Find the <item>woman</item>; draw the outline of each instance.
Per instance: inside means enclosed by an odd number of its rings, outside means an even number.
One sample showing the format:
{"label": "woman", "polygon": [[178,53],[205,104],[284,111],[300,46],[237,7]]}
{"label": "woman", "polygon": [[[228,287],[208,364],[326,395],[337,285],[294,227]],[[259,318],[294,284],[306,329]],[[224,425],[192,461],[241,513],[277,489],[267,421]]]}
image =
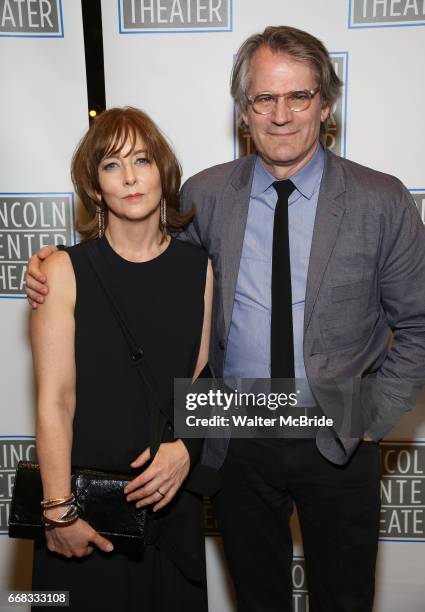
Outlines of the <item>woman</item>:
{"label": "woman", "polygon": [[133,557],[113,551],[113,545],[81,518],[59,526],[57,522],[68,506],[55,506],[44,510],[47,546],[38,543],[35,550],[33,588],[37,590],[69,590],[71,610],[116,610],[145,612],[207,610],[202,529],[202,500],[184,488],[195,450],[188,441],[174,440],[171,423],[166,427],[160,448],[150,464],[150,418],[141,381],[130,361],[125,340],[85,254],[86,241],[94,241],[106,271],[106,280],[134,335],[141,344],[161,402],[168,406],[172,400],[174,377],[196,377],[207,362],[213,277],[204,251],[170,236],[170,230],[179,230],[191,217],[178,212],[178,192],[180,185],[180,167],[164,137],[149,117],[135,108],[110,109],[99,116],[81,142],[72,161],[72,174],[75,188],[88,213],[89,221],[79,228],[83,243],[55,253],[43,262],[43,272],[48,277],[50,290],[43,306],[32,313],[32,346],[38,390],[37,413],[37,452],[42,476],[44,501],[66,498],[70,493],[70,465],[135,475],[125,491],[129,503],[151,507],[158,533],[140,555]]}

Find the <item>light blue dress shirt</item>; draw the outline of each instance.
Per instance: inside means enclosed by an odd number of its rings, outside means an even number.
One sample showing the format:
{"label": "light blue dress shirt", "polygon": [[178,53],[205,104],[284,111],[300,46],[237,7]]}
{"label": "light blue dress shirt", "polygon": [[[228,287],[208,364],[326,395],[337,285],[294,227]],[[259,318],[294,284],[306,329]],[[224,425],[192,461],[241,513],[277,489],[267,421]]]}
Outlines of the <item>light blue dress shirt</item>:
{"label": "light blue dress shirt", "polygon": [[[277,194],[272,184],[276,179],[265,168],[258,155],[255,164],[249,207],[227,346],[224,370],[224,377],[247,378],[270,378],[271,282],[274,213],[277,200]],[[301,394],[299,400],[300,405],[313,406],[315,402],[307,382],[303,354],[303,337],[305,298],[308,267],[318,197],[324,165],[324,151],[320,144],[311,160],[291,178],[296,188],[289,198],[288,212],[291,269],[295,375],[300,383]]]}

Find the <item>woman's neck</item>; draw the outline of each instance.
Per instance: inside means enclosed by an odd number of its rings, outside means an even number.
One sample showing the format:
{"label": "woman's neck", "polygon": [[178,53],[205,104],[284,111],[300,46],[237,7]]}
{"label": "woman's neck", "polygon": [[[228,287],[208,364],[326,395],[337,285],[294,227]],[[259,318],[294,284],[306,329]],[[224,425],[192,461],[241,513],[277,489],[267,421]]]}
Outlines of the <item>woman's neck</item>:
{"label": "woman's neck", "polygon": [[155,218],[152,223],[147,220],[140,222],[127,222],[110,218],[105,233],[107,239],[112,248],[123,258],[136,263],[148,261],[160,255],[167,247],[171,239],[168,235],[164,241],[163,235]]}

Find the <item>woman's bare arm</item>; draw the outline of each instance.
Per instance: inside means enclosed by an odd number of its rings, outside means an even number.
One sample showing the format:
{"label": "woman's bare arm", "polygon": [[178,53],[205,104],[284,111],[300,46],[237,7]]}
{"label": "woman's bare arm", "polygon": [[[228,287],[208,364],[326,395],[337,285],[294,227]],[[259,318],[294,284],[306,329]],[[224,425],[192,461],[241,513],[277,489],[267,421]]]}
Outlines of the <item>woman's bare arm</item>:
{"label": "woman's bare arm", "polygon": [[[32,312],[31,335],[34,366],[37,388],[37,408],[36,431],[37,452],[43,484],[43,497],[47,499],[68,496],[71,491],[71,464],[72,430],[75,407],[75,395],[76,373],[74,349],[75,326],[74,317],[74,309],[76,297],[76,285],[72,265],[67,253],[57,252],[43,262],[42,273],[49,277],[50,289],[43,308]],[[49,549],[67,556],[83,556],[93,551],[92,543],[106,551],[111,550],[111,544],[81,519],[68,526],[56,527],[47,531],[46,536]],[[64,508],[53,508],[47,512],[49,518],[56,518],[63,513]]]}
{"label": "woman's bare arm", "polygon": [[74,309],[76,294],[75,279],[70,259],[66,253],[58,252],[44,261],[41,266],[42,273],[49,277],[51,287],[43,308],[32,312],[31,334],[34,368],[37,386],[37,418],[36,422],[37,452],[41,470],[45,498],[65,496],[70,493],[70,461],[72,441],[72,425],[75,407]]}
{"label": "woman's bare arm", "polygon": [[204,316],[202,333],[199,353],[193,377],[195,379],[197,378],[208,361],[211,329],[212,305],[213,291],[213,273],[211,261],[209,258],[208,263],[205,289],[204,296]]}

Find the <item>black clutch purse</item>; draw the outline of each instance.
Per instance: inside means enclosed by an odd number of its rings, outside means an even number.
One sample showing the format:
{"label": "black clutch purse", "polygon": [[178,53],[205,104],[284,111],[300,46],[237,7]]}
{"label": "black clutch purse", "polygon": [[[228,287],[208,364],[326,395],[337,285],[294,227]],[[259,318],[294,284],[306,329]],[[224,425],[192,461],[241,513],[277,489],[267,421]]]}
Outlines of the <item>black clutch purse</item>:
{"label": "black clutch purse", "polygon": [[[102,535],[111,541],[117,550],[128,551],[142,550],[147,540],[147,508],[136,508],[134,502],[127,502],[123,489],[132,477],[88,469],[72,468],[71,487],[80,516]],[[44,528],[41,521],[42,509],[40,504],[43,497],[41,476],[38,464],[20,460],[17,467],[9,518],[9,536],[19,538],[44,539]]]}

